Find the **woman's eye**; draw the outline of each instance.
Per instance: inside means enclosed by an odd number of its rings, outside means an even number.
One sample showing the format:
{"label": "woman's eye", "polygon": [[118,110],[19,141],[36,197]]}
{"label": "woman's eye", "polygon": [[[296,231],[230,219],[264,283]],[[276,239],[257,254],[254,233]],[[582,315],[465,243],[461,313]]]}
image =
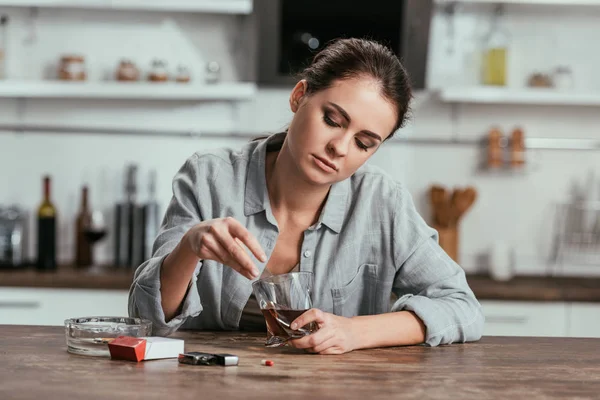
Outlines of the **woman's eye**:
{"label": "woman's eye", "polygon": [[339,127],[339,125],[332,120],[327,114],[324,114],[323,119],[327,125],[328,125],[332,127]]}
{"label": "woman's eye", "polygon": [[355,139],[356,143],[358,147],[365,151],[367,151],[369,147],[362,142],[358,139]]}

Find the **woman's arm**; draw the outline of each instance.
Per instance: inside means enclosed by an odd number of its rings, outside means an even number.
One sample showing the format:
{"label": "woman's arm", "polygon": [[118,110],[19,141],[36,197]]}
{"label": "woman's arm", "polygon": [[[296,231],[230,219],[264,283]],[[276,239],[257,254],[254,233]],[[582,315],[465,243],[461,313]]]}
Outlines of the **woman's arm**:
{"label": "woman's arm", "polygon": [[[173,195],[165,213],[158,236],[154,241],[152,257],[137,268],[129,293],[128,307],[130,316],[145,318],[153,322],[153,335],[167,335],[178,329],[188,317],[197,315],[203,310],[197,290],[191,290],[202,263],[179,247],[181,240],[189,229],[201,221],[196,190],[201,184],[198,180],[198,156],[194,154],[187,160],[174,177],[172,183]],[[183,262],[183,267],[175,269],[174,265],[179,261]],[[166,261],[167,275],[161,272]],[[176,287],[184,287],[182,293],[178,293]]]}
{"label": "woman's arm", "polygon": [[360,348],[426,343],[432,346],[436,345],[479,340],[482,335],[484,320],[480,305],[467,283],[465,274],[461,267],[448,256],[438,243],[437,231],[427,226],[415,209],[410,195],[399,187],[394,202],[396,210],[393,221],[393,257],[396,272],[392,288],[398,299],[393,305],[390,313],[377,315],[346,318],[314,310],[305,313],[296,321],[301,326],[312,321],[318,322],[320,330],[307,337],[290,341],[293,346],[325,354],[338,354]]}
{"label": "woman's arm", "polygon": [[400,311],[400,312],[366,316],[359,316],[351,318],[353,326],[353,330],[356,340],[356,344],[355,349],[398,346],[422,344],[425,340],[426,328],[424,324],[413,312],[407,311]]}
{"label": "woman's arm", "polygon": [[480,339],[482,335],[484,320],[480,305],[467,282],[465,274],[461,267],[448,256],[438,244],[436,231],[431,228],[431,236],[418,245],[414,252],[402,263],[396,275],[392,289],[399,299],[392,305],[392,311],[411,311],[422,321],[426,328],[425,343],[433,346],[458,342],[475,341]]}
{"label": "woman's arm", "polygon": [[189,287],[191,278],[197,265],[200,260],[192,250],[185,234],[182,239],[164,260],[160,269],[160,283],[161,305],[164,313],[165,321],[167,322],[177,315],[180,310]]}

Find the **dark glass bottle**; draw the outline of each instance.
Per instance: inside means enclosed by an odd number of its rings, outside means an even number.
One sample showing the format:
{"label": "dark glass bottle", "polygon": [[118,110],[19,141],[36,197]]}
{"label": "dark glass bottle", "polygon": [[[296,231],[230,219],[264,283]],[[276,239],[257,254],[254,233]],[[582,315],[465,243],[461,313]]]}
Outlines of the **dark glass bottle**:
{"label": "dark glass bottle", "polygon": [[88,190],[87,186],[82,187],[81,207],[77,216],[75,229],[76,235],[76,243],[75,252],[76,250],[75,264],[79,267],[86,267],[92,265],[92,245],[88,237],[87,232],[89,230],[91,223],[91,213],[88,204]]}
{"label": "dark glass bottle", "polygon": [[51,191],[51,177],[45,176],[43,180],[43,190],[44,198],[38,210],[37,251],[37,269],[43,271],[53,271],[57,269],[56,256],[56,222],[57,214],[56,209],[50,199]]}

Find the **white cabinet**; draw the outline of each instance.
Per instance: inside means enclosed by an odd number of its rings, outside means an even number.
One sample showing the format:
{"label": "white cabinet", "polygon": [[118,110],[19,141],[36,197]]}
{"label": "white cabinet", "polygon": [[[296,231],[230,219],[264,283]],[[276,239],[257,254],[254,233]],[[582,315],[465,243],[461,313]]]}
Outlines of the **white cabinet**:
{"label": "white cabinet", "polygon": [[0,324],[47,325],[63,325],[65,319],[74,317],[93,316],[128,316],[127,310],[128,290],[92,290],[70,289],[18,288],[0,287]]}
{"label": "white cabinet", "polygon": [[484,336],[568,336],[568,307],[566,303],[558,302],[532,302],[510,301],[499,301],[483,300],[481,302],[484,314],[486,318],[484,329]]}
{"label": "white cabinet", "polygon": [[600,338],[600,304],[596,303],[571,303],[570,306],[569,316],[570,316],[568,324],[569,336],[576,337],[589,337]]}

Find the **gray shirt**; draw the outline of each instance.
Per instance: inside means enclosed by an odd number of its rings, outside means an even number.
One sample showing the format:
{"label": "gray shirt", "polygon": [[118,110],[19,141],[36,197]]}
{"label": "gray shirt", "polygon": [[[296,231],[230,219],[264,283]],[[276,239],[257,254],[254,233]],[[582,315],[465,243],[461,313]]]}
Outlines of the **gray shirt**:
{"label": "gray shirt", "polygon": [[[406,310],[413,311],[426,325],[426,343],[431,346],[477,340],[481,337],[484,320],[481,307],[467,283],[464,272],[438,245],[437,231],[429,227],[417,212],[409,191],[379,168],[365,165],[349,178],[332,185],[318,222],[304,232],[300,257],[300,270],[314,272],[313,306],[326,312],[348,317]],[[256,237],[267,256],[271,255],[278,237],[278,227],[270,206],[265,177],[265,161],[267,150],[280,147],[283,137],[280,133],[266,139],[248,143],[240,150],[222,149],[194,153],[173,178],[173,195],[154,245],[152,257],[137,268],[129,295],[129,315],[152,320],[154,335],[167,335],[179,329],[238,330],[242,312],[252,292],[251,281],[230,268],[212,260],[204,260],[197,264],[178,315],[167,323],[161,306],[160,271],[162,261],[174,248],[188,229],[204,220],[231,216],[242,223]],[[261,273],[266,265],[249,254]],[[397,299],[391,302],[392,292]]]}

